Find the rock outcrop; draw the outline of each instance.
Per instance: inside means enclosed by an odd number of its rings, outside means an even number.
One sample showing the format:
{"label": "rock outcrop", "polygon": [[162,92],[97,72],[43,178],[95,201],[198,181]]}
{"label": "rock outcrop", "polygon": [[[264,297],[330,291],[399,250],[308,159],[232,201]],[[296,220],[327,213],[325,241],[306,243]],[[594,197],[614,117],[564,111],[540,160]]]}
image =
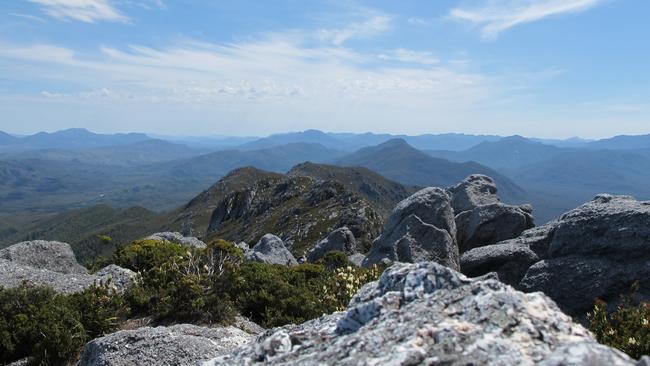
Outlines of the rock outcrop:
{"label": "rock outcrop", "polygon": [[462,182],[455,186],[448,189],[454,211],[457,230],[457,240],[460,254],[473,248],[496,243],[505,240],[517,237],[525,230],[534,227],[531,205],[514,206],[502,203],[497,195],[497,188],[495,183],[491,178],[484,175],[471,175]]}
{"label": "rock outcrop", "polygon": [[108,266],[92,275],[88,273],[87,269],[78,264],[68,244],[58,242],[34,241],[15,244],[0,251],[0,286],[7,288],[19,287],[24,284],[49,287],[58,292],[65,293],[73,293],[80,292],[94,284],[109,284],[120,293],[131,285],[136,275],[133,271],[113,265]]}
{"label": "rock outcrop", "polygon": [[427,261],[435,261],[455,269],[459,269],[459,256],[455,238],[456,234],[456,226],[449,196],[443,189],[430,187],[421,190],[399,203],[392,212],[382,233],[374,242],[363,264],[367,266],[386,261],[414,262]]}
{"label": "rock outcrop", "polygon": [[541,293],[524,294],[496,280],[471,280],[448,268],[432,262],[413,264],[397,264],[386,270],[378,281],[364,286],[352,300],[346,311],[332,314],[298,325],[291,325],[267,331],[260,337],[228,354],[221,355],[203,364],[207,366],[264,364],[273,365],[317,365],[321,364],[354,365],[405,365],[428,364],[465,365],[533,365],[635,365],[635,361],[618,351],[598,344],[589,332],[560,311],[553,301]]}
{"label": "rock outcrop", "polygon": [[167,327],[143,327],[138,329],[121,331],[98,338],[88,343],[85,347],[79,363],[80,366],[116,366],[139,365],[164,365],[191,366],[231,351],[235,348],[243,345],[252,339],[252,335],[234,327],[221,327],[209,328],[186,324],[180,324]]}
{"label": "rock outcrop", "polygon": [[265,234],[254,247],[245,254],[247,260],[268,264],[293,265],[299,264],[292,254],[286,247],[283,241],[278,237],[272,234]]}
{"label": "rock outcrop", "polygon": [[186,246],[191,247],[201,248],[205,248],[206,244],[202,241],[195,237],[184,237],[181,233],[177,232],[159,232],[151,235],[145,238],[145,240],[154,240],[158,241],[169,242]]}
{"label": "rock outcrop", "polygon": [[87,269],[79,264],[69,244],[55,241],[34,240],[22,242],[0,250],[0,258],[14,263],[31,267],[53,271],[65,274],[87,274]]}
{"label": "rock outcrop", "polygon": [[349,257],[357,252],[357,247],[356,240],[353,233],[346,227],[342,227],[333,231],[325,238],[318,242],[314,248],[307,252],[306,257],[308,261],[313,262],[317,261],[325,256],[329,251],[340,251],[346,253]]}
{"label": "rock outcrop", "polygon": [[287,248],[297,257],[302,256],[327,235],[337,228],[347,227],[353,234],[360,249],[366,251],[373,239],[379,235],[383,222],[382,216],[374,209],[372,204],[359,193],[355,192],[337,180],[322,180],[298,175],[268,177],[251,182],[244,188],[226,194],[219,202],[210,217],[207,238],[219,238],[236,242],[245,241],[251,243],[269,231],[283,238]]}
{"label": "rock outcrop", "polygon": [[461,259],[461,266],[464,272],[473,276],[495,271],[501,280],[525,291],[543,291],[557,302],[563,310],[573,315],[582,315],[592,308],[595,298],[616,302],[620,294],[628,292],[632,284],[638,281],[640,286],[638,295],[642,299],[650,299],[650,202],[640,202],[628,196],[599,195],[593,200],[563,215],[557,220],[525,232],[518,238],[485,247],[473,249],[464,254]]}

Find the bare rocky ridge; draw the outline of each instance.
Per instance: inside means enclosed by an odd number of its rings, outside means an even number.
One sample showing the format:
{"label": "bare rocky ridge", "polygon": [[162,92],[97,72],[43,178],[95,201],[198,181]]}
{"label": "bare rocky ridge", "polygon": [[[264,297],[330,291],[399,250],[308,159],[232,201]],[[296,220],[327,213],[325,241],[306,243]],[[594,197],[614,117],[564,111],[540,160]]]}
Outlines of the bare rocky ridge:
{"label": "bare rocky ridge", "polygon": [[525,291],[543,291],[552,298],[569,314],[580,315],[592,309],[595,297],[615,304],[620,294],[628,292],[632,284],[638,280],[640,299],[650,299],[650,202],[640,202],[628,196],[599,195],[591,201],[561,216],[558,220],[527,231],[517,238],[486,247],[470,250],[461,257],[461,266],[464,273],[474,276],[496,271],[501,280]]}
{"label": "bare rocky ridge", "polygon": [[13,288],[25,284],[49,287],[58,292],[65,293],[73,293],[80,292],[95,284],[105,284],[109,283],[119,292],[124,291],[132,282],[136,274],[129,270],[113,265],[108,266],[92,275],[88,273],[87,269],[77,263],[74,255],[69,245],[65,243],[41,241],[17,243],[0,251],[0,286],[7,288]]}
{"label": "bare rocky ridge", "polygon": [[383,220],[369,203],[337,181],[324,181],[302,176],[274,176],[257,180],[244,189],[231,192],[222,199],[212,213],[208,230],[208,236],[239,242],[256,242],[264,235],[270,232],[281,238],[294,256],[302,256],[320,240],[334,230],[345,226],[352,232],[358,243],[367,248],[374,237],[379,234]]}
{"label": "bare rocky ridge", "polygon": [[534,364],[553,365],[636,365],[635,361],[618,351],[598,344],[589,332],[560,311],[553,301],[541,293],[524,294],[496,280],[472,280],[448,268],[432,262],[413,264],[397,264],[386,270],[379,281],[364,286],[350,303],[347,310],[304,323],[269,330],[253,342],[206,362],[205,366],[266,364],[271,365],[305,365],[324,364],[351,365],[413,365],[417,364],[476,365]]}

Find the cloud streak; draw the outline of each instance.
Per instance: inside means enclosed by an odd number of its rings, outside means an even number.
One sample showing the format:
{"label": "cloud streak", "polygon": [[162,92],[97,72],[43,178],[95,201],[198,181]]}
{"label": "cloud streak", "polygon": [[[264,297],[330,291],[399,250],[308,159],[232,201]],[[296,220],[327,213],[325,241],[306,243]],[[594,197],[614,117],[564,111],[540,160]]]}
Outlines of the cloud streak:
{"label": "cloud streak", "polygon": [[541,20],[548,17],[557,15],[581,12],[603,3],[605,0],[490,0],[484,6],[472,8],[455,8],[450,11],[450,17],[456,20],[468,22],[478,27],[483,38],[489,40],[497,38],[499,34],[516,26]]}
{"label": "cloud streak", "polygon": [[102,21],[111,22],[128,22],[129,18],[123,14],[111,4],[109,0],[27,0],[30,2],[40,5],[43,11],[51,17],[62,20],[72,20],[90,23],[94,23]]}

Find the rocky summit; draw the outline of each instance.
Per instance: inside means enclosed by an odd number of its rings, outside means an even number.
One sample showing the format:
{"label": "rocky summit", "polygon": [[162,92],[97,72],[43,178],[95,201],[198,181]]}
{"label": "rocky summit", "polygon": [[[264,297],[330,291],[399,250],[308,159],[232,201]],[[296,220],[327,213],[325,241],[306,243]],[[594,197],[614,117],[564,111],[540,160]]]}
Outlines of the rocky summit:
{"label": "rocky summit", "polygon": [[650,202],[640,202],[629,196],[599,195],[591,201],[563,215],[557,220],[525,232],[517,238],[465,252],[460,260],[463,273],[474,276],[496,271],[501,280],[525,291],[542,291],[551,297],[569,314],[581,315],[590,310],[596,298],[616,303],[620,294],[627,293],[635,282],[639,284],[638,296],[642,299],[650,299]]}
{"label": "rocky summit", "polygon": [[283,240],[287,248],[297,257],[302,256],[318,242],[334,230],[345,226],[351,231],[362,247],[369,247],[370,242],[379,234],[383,221],[381,217],[368,201],[338,181],[330,180],[321,180],[304,176],[290,176],[274,175],[266,176],[249,183],[245,188],[230,192],[221,199],[212,213],[207,232],[209,238],[215,237],[238,242],[257,242],[263,235],[272,232]]}
{"label": "rocky summit", "polygon": [[266,364],[271,365],[415,365],[421,364],[468,365],[635,365],[636,361],[616,350],[598,344],[587,330],[562,313],[552,300],[541,293],[524,294],[496,280],[472,280],[448,268],[432,262],[413,264],[396,264],[385,271],[379,280],[363,287],[350,303],[347,310],[329,315],[298,325],[291,325],[267,331],[253,342],[206,362],[205,366]]}

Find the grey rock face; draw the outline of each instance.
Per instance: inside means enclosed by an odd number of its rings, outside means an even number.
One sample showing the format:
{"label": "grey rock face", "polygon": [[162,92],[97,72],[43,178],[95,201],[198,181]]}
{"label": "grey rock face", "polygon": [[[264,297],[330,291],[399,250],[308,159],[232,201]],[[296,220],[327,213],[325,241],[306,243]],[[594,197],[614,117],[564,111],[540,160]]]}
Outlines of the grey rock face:
{"label": "grey rock face", "polygon": [[462,272],[467,275],[473,277],[480,276],[492,272],[496,272],[499,280],[507,284],[513,285],[517,285],[521,280],[530,266],[540,260],[539,256],[526,245],[505,242],[507,243],[484,246],[476,248],[464,253],[461,257],[460,263]]}
{"label": "grey rock face", "polygon": [[44,269],[65,274],[86,274],[88,270],[79,264],[69,244],[55,241],[34,240],[18,243],[4,249],[0,250],[0,259],[35,268]]}
{"label": "grey rock face", "polygon": [[350,255],[356,254],[357,249],[356,240],[352,232],[346,227],[341,227],[331,232],[328,236],[317,243],[315,247],[310,250],[306,255],[307,260],[311,262],[317,261],[326,255],[329,251],[340,251]]}
{"label": "grey rock face", "polygon": [[272,365],[405,365],[428,364],[463,365],[528,365],[539,364],[558,365],[595,364],[634,365],[634,361],[617,351],[597,344],[592,335],[561,312],[552,300],[540,293],[524,294],[496,280],[471,280],[452,270],[432,262],[412,264],[397,264],[386,270],[379,281],[364,286],[353,299],[346,311],[332,314],[298,325],[291,325],[267,331],[255,341],[205,363],[206,366],[267,364]]}
{"label": "grey rock face", "polygon": [[[13,288],[21,286],[24,283],[35,286],[42,286],[49,287],[58,292],[65,293],[73,293],[80,292],[95,284],[105,284],[110,282],[118,292],[122,292],[132,283],[131,279],[126,280],[126,273],[131,271],[118,267],[101,271],[96,275],[77,273],[62,273],[49,270],[36,268],[0,259],[0,286],[7,288]],[[119,275],[117,273],[116,268],[120,268]]]}
{"label": "grey rock face", "polygon": [[491,204],[479,206],[470,211],[466,211],[461,213],[456,216],[456,224],[458,231],[457,238],[460,252],[462,253],[473,248],[491,244],[517,237],[524,231],[534,226],[532,216],[516,206],[507,205],[502,203]]}
{"label": "grey rock face", "polygon": [[205,248],[206,244],[202,241],[194,237],[184,237],[181,233],[177,232],[158,232],[160,233],[155,233],[145,238],[145,240],[154,240],[173,243],[191,247],[201,248]]}
{"label": "grey rock face", "polygon": [[476,247],[492,244],[519,236],[523,231],[533,227],[532,207],[529,205],[515,206],[502,203],[497,195],[497,188],[493,179],[484,175],[471,175],[462,182],[455,186],[448,189],[454,211],[457,230],[457,242],[461,253]]}
{"label": "grey rock face", "polygon": [[137,274],[131,270],[124,268],[118,266],[114,264],[105,267],[96,272],[94,276],[99,278],[100,281],[104,284],[109,284],[115,288],[118,292],[122,292],[133,284]]}
{"label": "grey rock face", "polygon": [[120,293],[133,283],[135,272],[113,265],[106,267],[93,275],[88,274],[87,269],[77,263],[69,245],[65,243],[42,241],[33,241],[20,243],[4,249],[0,253],[0,286],[7,288],[19,287],[24,283],[31,285],[49,287],[58,292],[65,293],[81,292],[94,284],[105,284],[109,283]]}
{"label": "grey rock face", "polygon": [[500,202],[497,192],[497,188],[496,184],[492,178],[484,175],[476,174],[468,177],[462,182],[453,187],[449,188],[449,191],[453,197],[451,202],[455,213],[460,213],[466,211],[470,211],[479,206],[488,205]]}
{"label": "grey rock face", "polygon": [[246,258],[251,261],[270,264],[293,265],[297,265],[298,263],[294,256],[286,247],[280,238],[271,234],[265,234],[259,241],[250,251],[246,253]]}
{"label": "grey rock face", "polygon": [[225,353],[250,341],[252,336],[242,330],[232,327],[220,327],[212,328],[202,327],[186,324],[165,327],[145,327],[134,330],[120,331],[91,341],[84,347],[79,366],[116,366],[139,365],[193,365]]}
{"label": "grey rock face", "polygon": [[638,281],[640,286],[638,295],[642,299],[650,299],[650,202],[640,202],[628,196],[599,195],[591,201],[561,216],[553,226],[552,234],[544,260],[533,265],[520,283],[520,289],[527,291],[543,291],[556,300],[563,309],[572,314],[580,315],[590,310],[596,297],[615,304],[621,294],[627,293],[634,282]]}
{"label": "grey rock face", "polygon": [[425,188],[399,203],[392,213],[381,235],[374,241],[370,251],[363,264],[365,266],[376,264],[386,260],[406,262],[413,262],[433,260],[459,270],[458,248],[455,241],[456,233],[456,227],[454,217],[449,198],[445,191],[439,188]]}

